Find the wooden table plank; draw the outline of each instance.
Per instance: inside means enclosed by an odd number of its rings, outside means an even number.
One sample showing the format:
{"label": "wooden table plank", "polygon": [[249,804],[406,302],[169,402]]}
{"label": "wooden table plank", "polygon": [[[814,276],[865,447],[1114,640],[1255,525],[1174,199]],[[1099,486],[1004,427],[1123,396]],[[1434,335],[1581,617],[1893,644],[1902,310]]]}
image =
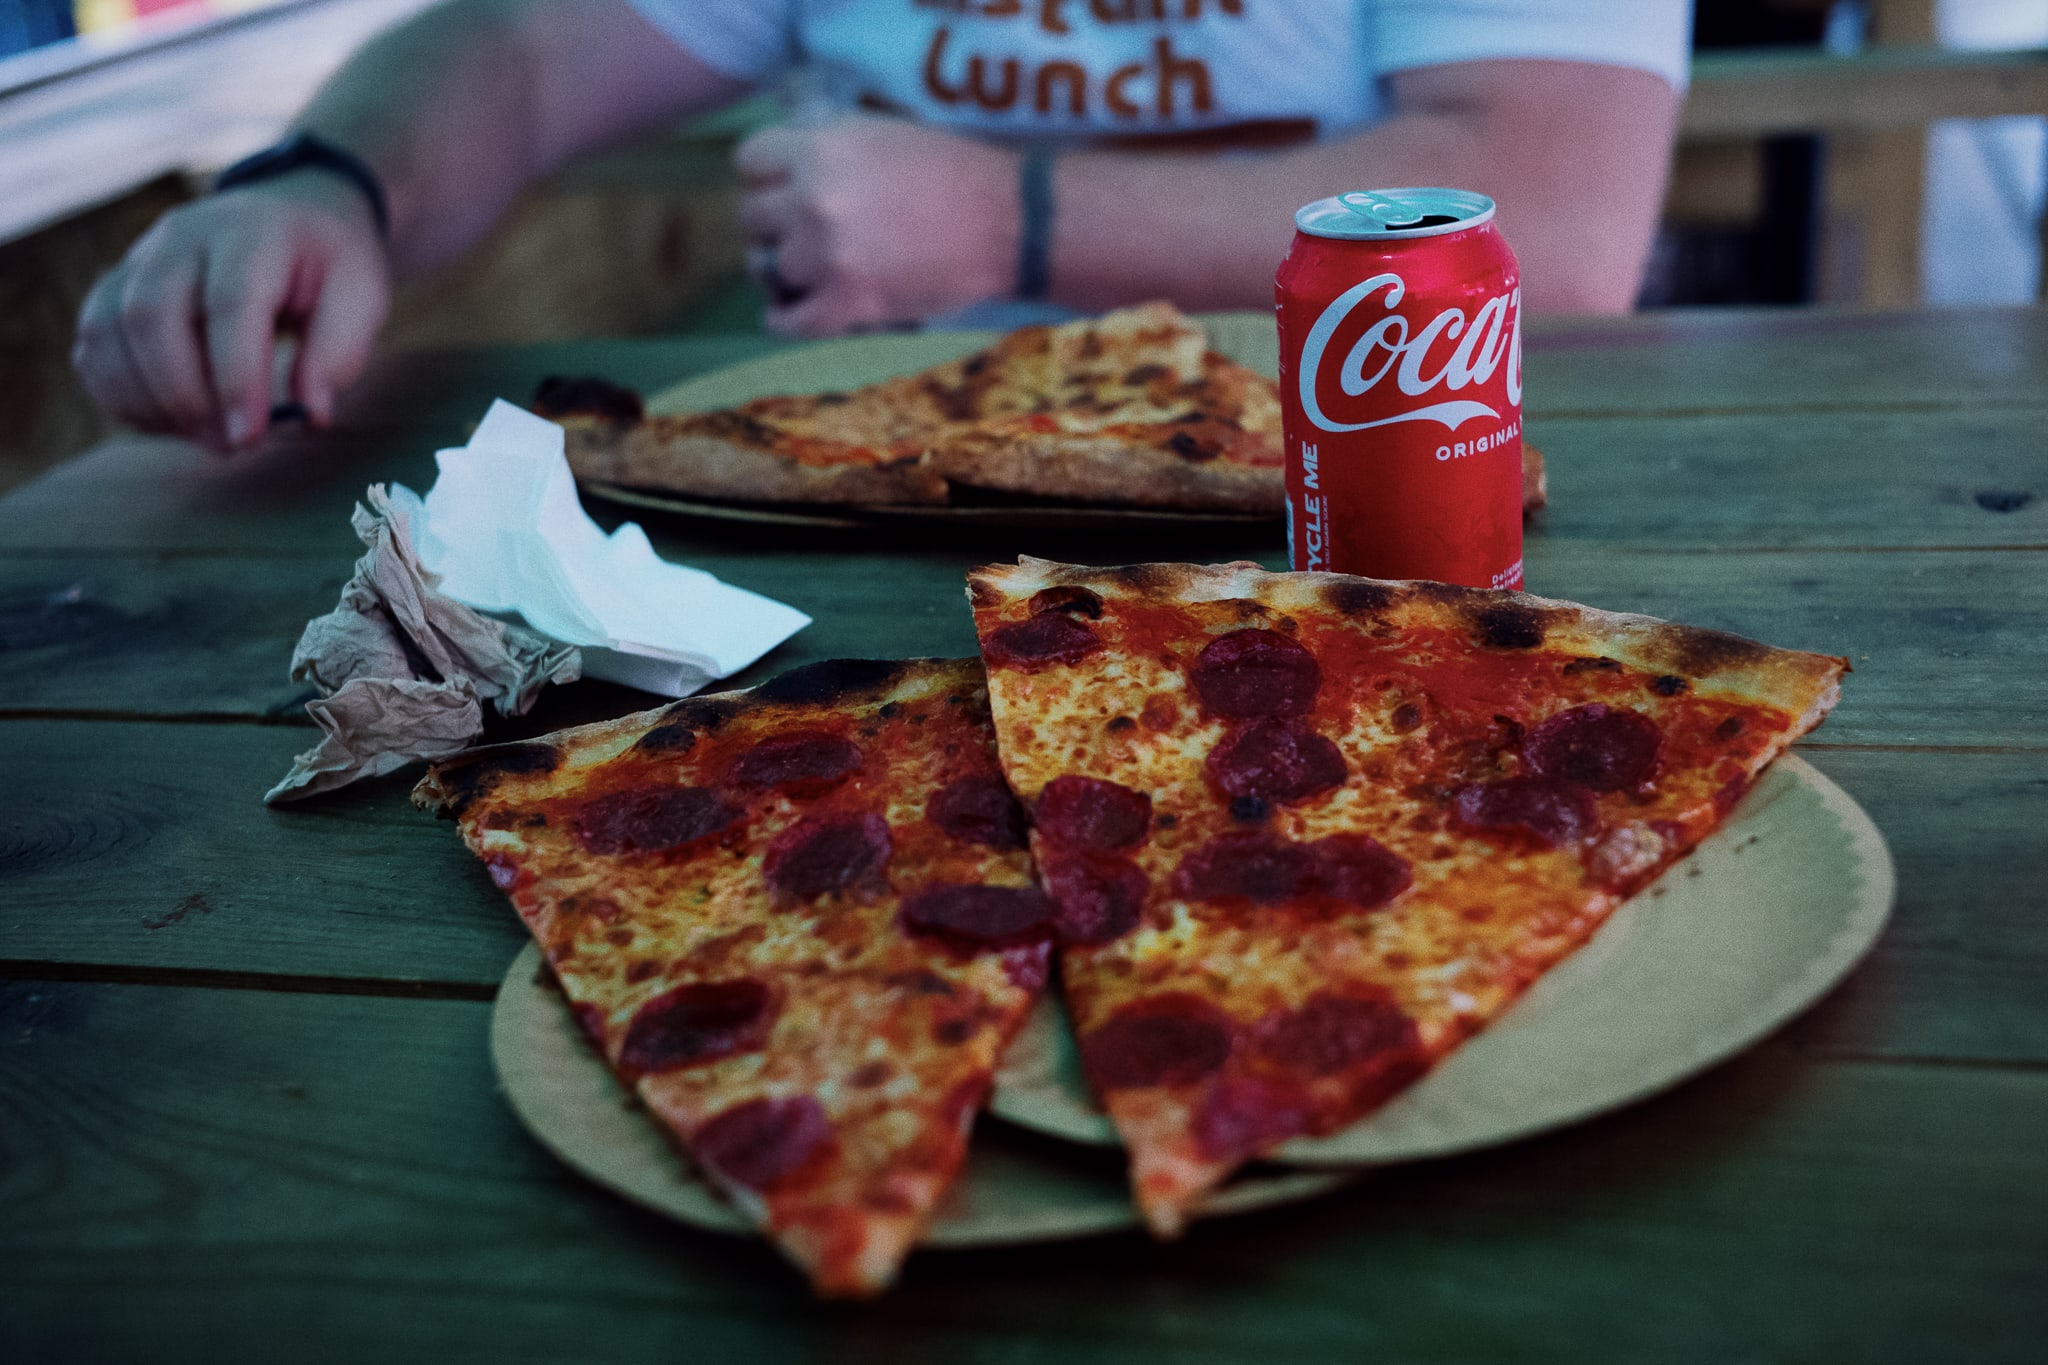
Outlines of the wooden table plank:
{"label": "wooden table plank", "polygon": [[483,1004],[45,983],[0,985],[0,1148],[9,1154],[0,1245],[11,1341],[54,1358],[213,1358],[225,1342],[242,1358],[440,1360],[674,1359],[680,1341],[701,1359],[946,1361],[1289,1360],[1823,1360],[2032,1360],[2048,1318],[2037,1275],[2048,1248],[2048,1075],[1934,1067],[1810,1064],[1769,1046],[1621,1114],[1492,1152],[1392,1170],[1325,1201],[1207,1226],[1166,1248],[1127,1235],[1056,1246],[916,1256],[896,1291],[870,1306],[823,1308],[761,1247],[672,1227],[572,1178],[522,1135],[489,1081]]}
{"label": "wooden table plank", "polygon": [[314,693],[287,676],[292,649],[309,618],[331,609],[351,571],[352,559],[337,554],[326,560],[293,560],[280,567],[236,559],[124,557],[0,559],[0,714],[25,708],[108,714],[274,716],[303,721],[302,703]]}
{"label": "wooden table plank", "polygon": [[[1547,455],[1552,500],[1533,538],[1601,539],[1618,544],[1739,548],[1910,546],[2048,546],[2048,446],[2039,437],[2048,408],[1995,407],[1978,410],[1697,416],[1681,422],[1645,415],[1532,417],[1528,434]],[[177,442],[121,437],[0,500],[0,553],[74,553],[86,549],[279,555],[350,553],[348,512],[370,481],[400,481],[423,491],[433,480],[432,451],[464,439],[464,422],[489,406],[483,397],[465,407],[443,400],[440,416],[415,428],[366,428],[319,440],[295,439],[251,461],[227,465]],[[594,513],[611,522],[630,515],[686,529],[691,523],[590,501]],[[801,543],[801,533],[755,530],[751,535],[783,544]],[[1182,536],[1196,550],[1218,534]]]}
{"label": "wooden table plank", "polygon": [[[1556,449],[1560,481],[1554,515],[1565,522],[1620,487],[1619,507],[1655,500],[1660,469],[1646,455],[1674,438],[1697,452],[1698,475],[1741,511],[1718,530],[1735,544],[1854,543],[1854,506],[1823,456],[1834,457],[1853,433],[1868,433],[1878,471],[1923,464],[1905,489],[1870,507],[1869,535],[1896,537],[1905,525],[2009,538],[2015,529],[1947,498],[1979,491],[1978,478],[2014,483],[2037,494],[2032,519],[2048,515],[2048,495],[2027,429],[2048,402],[2048,324],[2032,309],[1868,317],[1819,313],[1653,315],[1637,320],[1532,326],[1527,395],[1532,435]],[[0,500],[0,550],[67,551],[77,548],[319,554],[348,543],[347,508],[371,480],[431,481],[433,449],[460,441],[496,395],[523,401],[546,373],[598,373],[648,389],[761,353],[775,344],[759,336],[572,343],[388,359],[350,404],[342,433],[321,440],[287,437],[262,454],[224,465],[181,443],[119,437]],[[1771,414],[1749,427],[1695,427],[1695,417]],[[1566,419],[1641,417],[1645,426],[1592,429]],[[1902,425],[1871,417],[1871,410],[1918,415]],[[1961,463],[1951,484],[1938,474],[1952,459]]]}
{"label": "wooden table plank", "polygon": [[259,798],[310,740],[311,730],[284,727],[10,722],[0,729],[9,758],[9,784],[36,797],[0,809],[0,957],[230,974],[495,984],[525,933],[446,824],[413,809],[404,801],[415,775],[392,778],[303,811],[266,809]]}
{"label": "wooden table plank", "polygon": [[1525,411],[1531,416],[1638,413],[1683,417],[1708,412],[1860,412],[1874,409],[1961,408],[2048,403],[2048,315],[2034,307],[1873,314],[1828,310],[1670,310],[1612,319],[1532,324],[1527,334]]}
{"label": "wooden table plank", "polygon": [[[523,941],[523,929],[448,826],[404,805],[409,775],[288,811],[265,810],[256,802],[305,735],[272,727],[15,722],[0,728],[19,785],[36,793],[35,805],[0,817],[0,973],[167,979],[174,974],[361,991],[425,989],[464,996],[490,991]],[[2048,827],[2048,759],[2040,755],[1812,751],[1808,755],[1865,805],[1893,848],[1901,880],[1896,918],[1868,964],[1794,1028],[1792,1038],[1823,1055],[2048,1063],[2048,922],[2038,912],[2040,830]]]}
{"label": "wooden table plank", "polygon": [[1584,540],[1618,546],[1697,547],[1701,549],[2048,546],[2048,410],[2026,406],[1931,411],[1702,415],[1680,421],[1645,417],[1531,418],[1527,436],[1545,453],[1551,501],[1532,537],[1541,541]]}
{"label": "wooden table plank", "polygon": [[[1826,743],[2048,747],[2048,577],[2036,552],[1849,554],[1807,551],[1743,555],[1619,548],[1595,541],[1538,539],[1528,546],[1529,584],[1538,592],[1750,635],[1770,643],[1848,656],[1857,670],[1820,738]],[[17,631],[21,645],[0,651],[0,715],[103,708],[115,713],[276,715],[295,693],[285,671],[304,620],[332,608],[352,550],[320,560],[223,561],[77,556],[0,558],[0,636]],[[1266,538],[1187,536],[1116,540],[996,530],[884,553],[871,540],[801,533],[803,550],[793,552],[789,532],[757,527],[693,528],[657,537],[665,553],[808,611],[816,621],[733,682],[745,686],[783,668],[820,658],[971,654],[976,647],[962,589],[967,568],[1024,553],[1076,559],[1279,559]],[[90,592],[67,607],[63,597],[82,583]]]}

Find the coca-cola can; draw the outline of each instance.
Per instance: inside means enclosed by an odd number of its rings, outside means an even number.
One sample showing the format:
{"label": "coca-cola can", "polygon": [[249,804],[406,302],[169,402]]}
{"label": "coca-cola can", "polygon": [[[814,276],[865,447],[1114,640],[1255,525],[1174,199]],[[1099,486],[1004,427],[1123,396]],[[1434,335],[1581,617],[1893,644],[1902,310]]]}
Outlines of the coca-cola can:
{"label": "coca-cola can", "polygon": [[1520,283],[1516,258],[1494,224],[1494,201],[1479,193],[1445,188],[1404,188],[1341,194],[1306,205],[1295,214],[1297,233],[1276,279],[1291,567],[1509,589],[1522,586]]}

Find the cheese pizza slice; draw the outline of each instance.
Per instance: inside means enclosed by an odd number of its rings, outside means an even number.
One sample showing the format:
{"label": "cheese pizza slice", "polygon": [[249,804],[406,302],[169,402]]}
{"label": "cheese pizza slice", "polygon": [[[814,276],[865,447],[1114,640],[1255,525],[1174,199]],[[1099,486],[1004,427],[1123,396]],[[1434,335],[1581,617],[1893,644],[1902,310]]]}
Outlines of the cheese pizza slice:
{"label": "cheese pizza slice", "polygon": [[1089,1083],[1128,1146],[1137,1202],[1155,1233],[1169,1237],[1233,1169],[1293,1136],[1327,1134],[1368,1114],[1501,1014],[1540,975],[1584,943],[1613,910],[1716,827],[1766,766],[1833,706],[1846,662],[1708,631],[1518,594],[1320,574],[1273,574],[1248,564],[1091,569],[1031,560],[975,571],[969,581],[1005,774],[1033,813],[1032,849],[1055,907],[1065,999]]}
{"label": "cheese pizza slice", "polygon": [[958,359],[851,390],[764,397],[731,408],[679,416],[649,416],[636,393],[596,379],[547,379],[535,396],[534,410],[565,425],[569,460],[579,477],[712,498],[785,502],[901,504],[944,503],[955,486],[1062,501],[1278,512],[1283,492],[1278,401],[1272,382],[1208,349],[1206,330],[1166,303],[1151,303],[1065,324],[1024,327]]}

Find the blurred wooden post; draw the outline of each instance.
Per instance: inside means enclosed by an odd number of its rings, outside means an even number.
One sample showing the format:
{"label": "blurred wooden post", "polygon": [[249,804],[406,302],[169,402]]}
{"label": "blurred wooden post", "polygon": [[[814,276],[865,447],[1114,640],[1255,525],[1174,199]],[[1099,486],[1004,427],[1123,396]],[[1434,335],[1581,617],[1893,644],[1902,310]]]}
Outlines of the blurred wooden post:
{"label": "blurred wooden post", "polygon": [[[1819,301],[1882,308],[1912,307],[1920,303],[1922,288],[1920,253],[1928,129],[1924,123],[1900,128],[1837,132],[1829,137],[1824,154],[1824,227],[1820,246]],[[1873,0],[1869,39],[1873,47],[1932,47],[1935,40],[1935,0]]]}
{"label": "blurred wooden post", "polygon": [[[1940,118],[1981,119],[2048,111],[2048,49],[1972,52],[1945,51],[1924,43],[1884,43],[1849,57],[1802,50],[1764,50],[1705,54],[1694,60],[1692,88],[1681,121],[1681,154],[1666,212],[1677,221],[1749,221],[1754,215],[1757,140],[1776,134],[1817,133],[1825,135],[1820,301],[1872,308],[1913,306],[1920,299],[1920,249],[1927,126]],[[1929,0],[1901,0],[1921,16],[1917,31],[1896,20],[1891,32],[1932,32]]]}

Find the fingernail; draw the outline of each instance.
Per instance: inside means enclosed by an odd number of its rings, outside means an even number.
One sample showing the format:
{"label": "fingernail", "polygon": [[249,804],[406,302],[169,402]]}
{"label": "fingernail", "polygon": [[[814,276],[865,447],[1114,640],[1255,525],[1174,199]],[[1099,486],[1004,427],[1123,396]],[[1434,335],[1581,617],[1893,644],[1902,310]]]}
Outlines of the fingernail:
{"label": "fingernail", "polygon": [[225,434],[229,446],[238,448],[248,443],[253,434],[251,421],[246,411],[238,408],[227,412],[225,419]]}

